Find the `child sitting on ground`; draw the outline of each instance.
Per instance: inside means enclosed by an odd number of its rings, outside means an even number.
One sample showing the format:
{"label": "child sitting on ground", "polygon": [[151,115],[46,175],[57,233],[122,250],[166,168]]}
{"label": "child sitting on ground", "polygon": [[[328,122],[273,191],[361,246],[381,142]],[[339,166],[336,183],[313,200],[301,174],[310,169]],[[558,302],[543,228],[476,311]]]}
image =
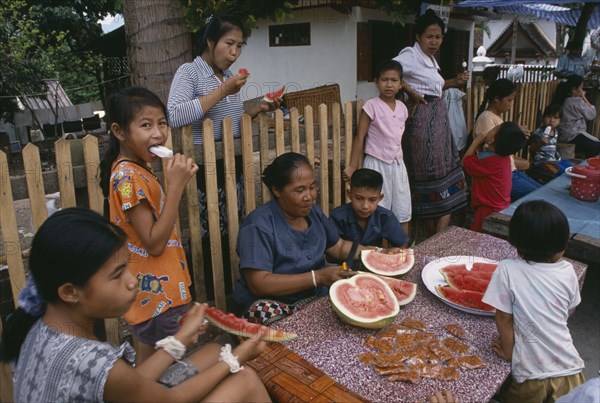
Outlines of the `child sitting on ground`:
{"label": "child sitting on ground", "polygon": [[482,301],[496,308],[496,322],[500,338],[492,346],[496,354],[512,363],[511,376],[500,393],[505,402],[552,402],[572,389],[585,382],[582,372],[584,363],[575,348],[567,324],[569,314],[581,301],[577,277],[571,263],[561,260],[570,237],[569,225],[566,217],[561,210],[545,201],[535,200],[521,204],[515,211],[509,225],[509,241],[517,250],[519,258],[501,261],[494,273]]}
{"label": "child sitting on ground", "polygon": [[[497,126],[485,136],[477,136],[466,152],[462,162],[465,170],[473,179],[471,194],[471,205],[474,210],[474,221],[469,229],[480,232],[485,218],[494,212],[507,208],[510,204],[510,197],[512,185],[511,160],[510,156],[522,148],[526,140],[526,136],[519,126],[512,122],[506,122]],[[487,146],[487,151],[477,151],[485,142]]]}
{"label": "child sitting on ground", "polygon": [[184,323],[174,336],[161,340],[153,354],[143,364],[135,366],[135,351],[127,342],[119,347],[98,340],[94,334],[94,322],[99,319],[117,318],[125,313],[135,301],[138,281],[128,269],[130,259],[127,236],[123,230],[89,209],[69,208],[53,214],[40,227],[33,240],[29,262],[30,271],[27,284],[20,294],[19,307],[8,319],[3,331],[0,360],[12,363],[14,385],[13,396],[15,402],[53,402],[152,401],[161,402],[184,401],[269,401],[269,396],[258,375],[250,368],[241,365],[259,355],[265,349],[266,343],[258,340],[260,334],[234,348],[211,344],[185,357],[185,350],[205,331],[204,318],[206,304],[191,307]]}
{"label": "child sitting on ground", "polygon": [[531,140],[530,150],[533,156],[532,176],[535,176],[537,180],[544,183],[564,173],[565,169],[572,166],[571,162],[562,158],[557,151],[558,133],[557,127],[560,123],[561,117],[561,110],[560,105],[552,104],[544,108],[542,126],[532,135]]}
{"label": "child sitting on ground", "polygon": [[[383,186],[383,177],[379,172],[366,168],[355,170],[350,179],[350,188],[346,192],[350,202],[340,206],[333,210],[330,215],[330,220],[338,230],[341,238],[353,242],[353,248],[361,245],[381,247],[384,240],[388,242],[386,246],[399,247],[407,245],[408,237],[393,212],[384,207],[378,205],[384,196],[381,191]],[[348,256],[353,256],[352,251]]]}

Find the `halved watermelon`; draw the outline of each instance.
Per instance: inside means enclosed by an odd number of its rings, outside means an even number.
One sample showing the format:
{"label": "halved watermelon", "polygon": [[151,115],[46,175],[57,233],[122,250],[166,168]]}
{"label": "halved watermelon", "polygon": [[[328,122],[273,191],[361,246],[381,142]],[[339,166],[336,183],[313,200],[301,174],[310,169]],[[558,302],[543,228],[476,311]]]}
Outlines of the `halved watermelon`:
{"label": "halved watermelon", "polygon": [[248,338],[253,337],[261,328],[265,329],[264,335],[261,338],[262,340],[280,342],[290,341],[299,337],[296,333],[286,332],[270,328],[259,324],[251,323],[230,313],[227,314],[214,307],[208,307],[205,312],[206,318],[217,327],[229,333]]}
{"label": "halved watermelon", "polygon": [[485,293],[489,284],[490,279],[484,279],[468,274],[464,274],[449,272],[441,272],[450,287],[455,288],[461,290],[468,290],[480,292]]}
{"label": "halved watermelon", "polygon": [[285,85],[279,89],[275,91],[266,93],[266,94],[263,98],[264,101],[269,103],[274,102],[274,100],[281,98],[281,97],[285,91]]}
{"label": "halved watermelon", "polygon": [[335,281],[330,288],[329,295],[333,309],[343,321],[353,325],[366,328],[377,329],[382,328],[393,322],[399,312],[399,307],[397,299],[391,289],[385,281],[374,275],[365,273],[356,275],[348,279]]}
{"label": "halved watermelon", "polygon": [[495,308],[483,302],[482,301],[484,293],[467,290],[460,290],[447,286],[435,285],[436,292],[443,298],[457,305],[478,310],[490,312],[494,312]]}
{"label": "halved watermelon", "polygon": [[417,285],[414,283],[390,277],[384,276],[377,276],[386,282],[391,289],[395,296],[398,301],[399,306],[407,305],[409,303],[415,298],[417,291]]}
{"label": "halved watermelon", "polygon": [[378,252],[374,250],[363,250],[361,253],[361,266],[365,269],[376,274],[386,276],[397,276],[407,273],[413,266],[415,261],[413,249],[403,249],[402,252],[394,254],[389,254]]}

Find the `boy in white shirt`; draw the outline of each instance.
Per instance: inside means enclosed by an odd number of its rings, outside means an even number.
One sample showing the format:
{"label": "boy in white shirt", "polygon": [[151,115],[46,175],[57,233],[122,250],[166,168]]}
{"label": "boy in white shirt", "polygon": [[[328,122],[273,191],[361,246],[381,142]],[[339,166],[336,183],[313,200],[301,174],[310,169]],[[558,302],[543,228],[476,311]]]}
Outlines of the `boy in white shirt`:
{"label": "boy in white shirt", "polygon": [[509,225],[509,241],[517,250],[520,258],[501,261],[493,275],[482,301],[496,307],[496,322],[500,338],[493,346],[493,350],[501,357],[512,362],[511,378],[500,394],[505,402],[552,402],[575,387],[585,382],[582,372],[584,363],[575,348],[567,324],[569,312],[581,302],[577,278],[572,265],[561,259],[569,239],[569,226],[565,215],[556,207],[542,200],[534,200],[521,204],[515,211]]}

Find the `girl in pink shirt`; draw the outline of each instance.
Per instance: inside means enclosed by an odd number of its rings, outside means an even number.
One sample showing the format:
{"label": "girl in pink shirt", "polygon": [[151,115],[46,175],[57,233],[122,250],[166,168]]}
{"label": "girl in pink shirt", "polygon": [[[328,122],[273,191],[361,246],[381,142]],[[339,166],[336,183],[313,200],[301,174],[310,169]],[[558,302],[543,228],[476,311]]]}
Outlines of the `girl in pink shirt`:
{"label": "girl in pink shirt", "polygon": [[350,161],[342,174],[347,182],[358,167],[360,157],[364,152],[365,156],[363,167],[372,169],[381,173],[384,179],[382,191],[384,198],[379,204],[393,212],[402,225],[404,231],[408,234],[410,221],[412,212],[410,188],[402,151],[402,138],[408,113],[406,106],[395,98],[402,87],[402,66],[396,60],[385,60],[376,68],[375,83],[380,92],[380,96],[368,100],[363,107],[358,126],[357,134],[353,142]]}

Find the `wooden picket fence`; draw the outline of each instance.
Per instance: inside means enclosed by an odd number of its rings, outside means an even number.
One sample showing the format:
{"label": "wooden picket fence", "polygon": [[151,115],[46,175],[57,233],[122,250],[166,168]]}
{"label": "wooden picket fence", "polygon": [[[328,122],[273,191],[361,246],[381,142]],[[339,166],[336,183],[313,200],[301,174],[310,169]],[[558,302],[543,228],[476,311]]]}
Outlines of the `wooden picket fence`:
{"label": "wooden picket fence", "polygon": [[[341,105],[334,103],[328,120],[328,105],[320,104],[315,115],[311,105],[303,109],[304,123],[299,125],[299,111],[295,108],[290,109],[290,120],[284,120],[282,111],[276,110],[273,120],[261,114],[253,124],[249,115],[243,115],[241,119],[241,138],[233,139],[231,118],[223,119],[223,142],[214,142],[212,121],[207,120],[203,123],[204,145],[193,145],[191,125],[178,130],[182,140],[182,152],[203,164],[205,169],[210,250],[202,250],[199,208],[196,180],[191,180],[187,185],[184,199],[186,204],[180,207],[180,218],[186,218],[187,228],[182,231],[178,220],[176,225],[184,243],[188,243],[191,251],[190,265],[193,273],[193,285],[197,301],[206,300],[203,255],[210,252],[212,259],[212,273],[215,305],[221,309],[226,310],[225,270],[230,270],[233,284],[237,280],[239,260],[235,247],[240,223],[237,210],[238,200],[236,186],[235,155],[241,155],[243,162],[245,215],[249,214],[258,204],[270,200],[270,193],[264,184],[259,184],[261,172],[276,156],[288,151],[303,153],[315,167],[320,189],[318,203],[325,214],[345,201],[341,175],[342,161],[349,161],[352,141],[363,102],[359,100],[354,102],[346,102],[342,120]],[[0,229],[3,237],[5,260],[8,266],[11,290],[15,304],[26,280],[24,262],[28,252],[22,250],[17,225],[7,155],[0,151]],[[514,107],[505,120],[514,120],[533,129],[537,115],[549,102],[557,82],[519,84]],[[29,143],[22,151],[33,225],[37,230],[48,216],[39,150],[35,144]],[[90,209],[102,213],[103,198],[99,183],[100,151],[97,137],[88,134],[83,140],[83,154],[87,195]],[[56,172],[62,209],[76,206],[74,171],[70,140],[59,139],[55,144]],[[216,172],[217,159],[224,159],[227,221],[230,267],[223,266]],[[484,92],[480,86],[468,90],[465,113],[470,131]],[[10,369],[6,366],[0,366],[0,401],[12,401]],[[118,319],[106,319],[105,324],[107,339],[113,343],[119,343]]]}

